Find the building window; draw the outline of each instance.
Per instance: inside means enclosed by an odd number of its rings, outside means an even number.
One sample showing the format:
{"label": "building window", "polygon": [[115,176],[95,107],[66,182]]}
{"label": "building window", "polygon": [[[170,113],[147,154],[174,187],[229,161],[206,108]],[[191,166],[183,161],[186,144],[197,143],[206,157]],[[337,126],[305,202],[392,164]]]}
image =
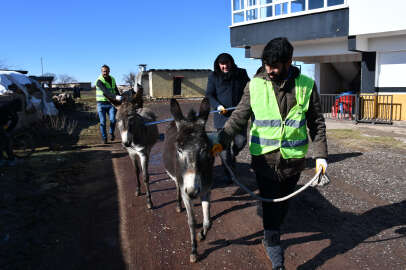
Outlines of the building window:
{"label": "building window", "polygon": [[272,3],[272,0],[261,0],[261,5],[264,5]]}
{"label": "building window", "polygon": [[248,0],[248,5],[249,7],[254,6],[258,3],[257,2],[256,0]]}
{"label": "building window", "polygon": [[233,16],[233,22],[236,23],[243,22],[244,20],[244,12],[242,11],[243,12],[234,13]]}
{"label": "building window", "polygon": [[244,9],[244,0],[233,0],[233,9],[234,11]]}
{"label": "building window", "polygon": [[295,0],[291,2],[291,12],[294,13],[296,12],[305,11],[305,0]]}
{"label": "building window", "polygon": [[256,20],[258,18],[257,9],[249,9],[251,10],[247,10],[246,13],[246,18],[247,22],[249,20]]}
{"label": "building window", "polygon": [[309,0],[309,10],[321,8],[325,7],[324,6],[324,0]]}
{"label": "building window", "polygon": [[285,3],[277,4],[275,6],[275,16],[281,15],[283,14],[287,14],[288,12],[288,4],[286,1]]}
{"label": "building window", "polygon": [[260,13],[261,18],[272,17],[273,15],[272,6],[269,6],[261,8]]}
{"label": "building window", "polygon": [[337,5],[344,4],[344,0],[328,0],[327,5],[328,6],[332,6]]}

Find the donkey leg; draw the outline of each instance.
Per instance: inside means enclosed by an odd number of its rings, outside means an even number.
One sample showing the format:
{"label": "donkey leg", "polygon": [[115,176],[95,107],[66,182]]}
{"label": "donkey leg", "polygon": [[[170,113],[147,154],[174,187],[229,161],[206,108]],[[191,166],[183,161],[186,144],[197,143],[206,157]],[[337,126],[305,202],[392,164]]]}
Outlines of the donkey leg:
{"label": "donkey leg", "polygon": [[194,264],[197,260],[197,245],[195,233],[195,229],[196,227],[194,215],[192,205],[192,201],[187,195],[182,193],[182,198],[186,209],[187,215],[187,217],[190,233],[192,250],[190,256],[190,262]]}
{"label": "donkey leg", "polygon": [[135,171],[136,175],[136,179],[137,183],[136,191],[135,195],[138,196],[142,195],[141,194],[141,185],[140,183],[141,171],[140,167],[136,161],[137,166],[136,164],[136,170],[135,168],[136,172]]}
{"label": "donkey leg", "polygon": [[133,164],[135,172],[136,184],[136,190],[135,194],[136,196],[140,196],[141,192],[140,191],[140,179],[139,181],[140,175],[140,170],[138,162],[136,156],[136,154],[129,154],[131,160]]}
{"label": "donkey leg", "polygon": [[176,185],[177,197],[177,201],[176,212],[180,213],[182,211],[181,200],[181,194],[179,185],[177,181],[175,181]]}
{"label": "donkey leg", "polygon": [[176,212],[180,213],[182,211],[181,202],[181,198],[180,185],[178,183],[177,179],[166,170],[167,175],[175,182],[177,194],[177,201]]}
{"label": "donkey leg", "polygon": [[146,190],[147,209],[152,209],[153,205],[152,203],[150,191],[149,186],[149,180],[148,165],[149,155],[148,153],[144,155],[143,154],[140,158],[142,169],[143,180]]}
{"label": "donkey leg", "polygon": [[203,214],[203,227],[202,231],[199,232],[198,236],[198,240],[201,241],[205,240],[206,236],[208,232],[211,227],[210,212],[210,193],[207,193],[207,194],[201,197],[202,208]]}

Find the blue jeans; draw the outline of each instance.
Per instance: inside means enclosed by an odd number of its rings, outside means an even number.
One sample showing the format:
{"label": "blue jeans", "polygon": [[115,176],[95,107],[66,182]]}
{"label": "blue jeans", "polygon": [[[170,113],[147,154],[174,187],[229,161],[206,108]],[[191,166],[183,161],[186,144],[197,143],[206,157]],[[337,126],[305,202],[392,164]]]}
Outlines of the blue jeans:
{"label": "blue jeans", "polygon": [[115,126],[116,122],[115,118],[117,110],[116,109],[112,104],[105,102],[107,103],[101,102],[97,102],[97,110],[100,122],[100,128],[101,134],[103,139],[107,139],[106,128],[106,115],[108,112],[110,123],[109,135],[113,135],[115,131]]}

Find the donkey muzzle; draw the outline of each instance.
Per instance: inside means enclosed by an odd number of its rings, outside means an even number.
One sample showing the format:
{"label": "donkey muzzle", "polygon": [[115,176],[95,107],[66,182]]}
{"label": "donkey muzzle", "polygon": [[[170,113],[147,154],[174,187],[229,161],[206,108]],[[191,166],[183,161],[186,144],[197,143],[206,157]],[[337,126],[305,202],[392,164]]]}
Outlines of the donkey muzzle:
{"label": "donkey muzzle", "polygon": [[193,199],[197,197],[200,193],[201,189],[200,180],[200,176],[196,175],[197,174],[193,171],[187,171],[183,176],[183,189],[184,193],[188,195],[189,197]]}

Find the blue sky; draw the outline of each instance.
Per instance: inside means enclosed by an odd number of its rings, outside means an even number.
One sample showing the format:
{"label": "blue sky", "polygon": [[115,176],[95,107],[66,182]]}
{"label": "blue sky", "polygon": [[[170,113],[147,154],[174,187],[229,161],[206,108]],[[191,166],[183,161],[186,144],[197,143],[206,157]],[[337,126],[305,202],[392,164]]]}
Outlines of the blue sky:
{"label": "blue sky", "polygon": [[260,65],[260,60],[248,59],[244,57],[244,49],[231,48],[229,27],[231,23],[231,0],[221,0],[196,1],[188,0],[164,1],[126,1],[122,0],[112,1],[86,1],[80,0],[59,1],[26,0],[22,1],[2,1],[2,24],[0,48],[0,63],[16,69],[28,70],[30,75],[41,75],[41,56],[43,61],[43,73],[68,74],[79,81],[95,81],[100,72],[101,65],[108,64],[111,68],[111,74],[121,83],[124,75],[132,72],[138,73],[138,64],[147,64],[147,68],[190,69],[213,69],[213,62],[217,55],[223,52],[227,52],[234,56],[237,66],[247,69],[250,78]]}

